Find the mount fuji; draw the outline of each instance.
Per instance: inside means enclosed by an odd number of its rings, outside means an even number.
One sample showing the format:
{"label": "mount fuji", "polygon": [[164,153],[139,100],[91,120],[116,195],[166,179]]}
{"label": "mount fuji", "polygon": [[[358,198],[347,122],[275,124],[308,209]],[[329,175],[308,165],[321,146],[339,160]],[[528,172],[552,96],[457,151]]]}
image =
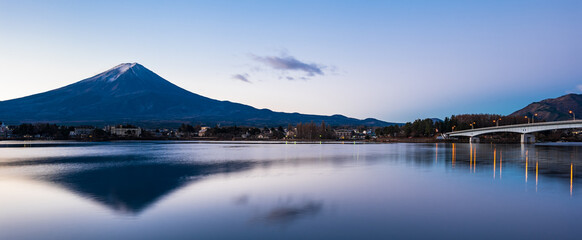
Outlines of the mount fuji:
{"label": "mount fuji", "polygon": [[57,89],[25,97],[0,102],[0,121],[9,124],[40,122],[79,125],[85,124],[94,125],[102,125],[128,123],[151,127],[174,126],[185,123],[214,125],[277,126],[312,121],[317,123],[324,121],[330,125],[346,125],[385,126],[393,124],[370,118],[361,120],[340,115],[327,116],[277,112],[266,109],[257,109],[250,106],[232,102],[215,100],[190,92],[171,83],[138,63],[123,63],[97,75]]}

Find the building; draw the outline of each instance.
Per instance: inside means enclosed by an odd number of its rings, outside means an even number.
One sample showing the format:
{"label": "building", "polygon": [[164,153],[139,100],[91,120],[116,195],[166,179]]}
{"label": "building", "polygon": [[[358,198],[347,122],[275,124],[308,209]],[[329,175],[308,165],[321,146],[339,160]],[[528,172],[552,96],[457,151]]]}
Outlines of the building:
{"label": "building", "polygon": [[164,136],[163,132],[158,129],[144,129],[146,130],[142,130],[149,133],[149,135],[154,137],[159,138]]}
{"label": "building", "polygon": [[208,129],[210,129],[210,127],[201,127],[201,130],[199,130],[198,135],[200,137],[204,137],[207,133]]}
{"label": "building", "polygon": [[3,123],[1,123],[0,126],[0,137],[4,138],[8,138],[10,133],[10,129]]}
{"label": "building", "polygon": [[240,136],[242,137],[240,138],[246,139],[250,137],[251,135],[248,131]]}
{"label": "building", "polygon": [[262,134],[258,134],[257,138],[260,139],[266,140],[270,139],[270,137],[271,135],[267,133],[260,133]]}
{"label": "building", "polygon": [[353,130],[341,129],[337,129],[339,130],[334,130],[337,137],[337,138],[342,139],[351,139],[354,132]]}
{"label": "building", "polygon": [[294,138],[296,137],[297,129],[298,128],[295,128],[291,129],[285,129],[285,137],[288,138]]}
{"label": "building", "polygon": [[140,136],[142,131],[141,128],[129,125],[123,126],[125,125],[120,125],[116,126],[106,126],[104,130],[112,135],[124,137],[138,137]]}
{"label": "building", "polygon": [[75,127],[74,130],[69,133],[70,136],[75,137],[86,137],[92,135],[95,129],[94,127],[86,126],[82,126],[80,127]]}

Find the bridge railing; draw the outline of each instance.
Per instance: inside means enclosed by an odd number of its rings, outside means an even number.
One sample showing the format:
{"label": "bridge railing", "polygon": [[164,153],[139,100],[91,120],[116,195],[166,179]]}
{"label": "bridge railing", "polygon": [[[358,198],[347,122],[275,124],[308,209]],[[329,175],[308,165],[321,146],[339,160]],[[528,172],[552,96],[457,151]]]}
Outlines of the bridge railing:
{"label": "bridge railing", "polygon": [[578,124],[582,124],[582,120],[567,120],[565,121],[541,122],[537,123],[530,123],[520,124],[506,125],[490,127],[479,128],[463,130],[447,132],[446,134],[468,133],[478,131],[496,130],[513,128],[541,126],[553,126],[557,125]]}

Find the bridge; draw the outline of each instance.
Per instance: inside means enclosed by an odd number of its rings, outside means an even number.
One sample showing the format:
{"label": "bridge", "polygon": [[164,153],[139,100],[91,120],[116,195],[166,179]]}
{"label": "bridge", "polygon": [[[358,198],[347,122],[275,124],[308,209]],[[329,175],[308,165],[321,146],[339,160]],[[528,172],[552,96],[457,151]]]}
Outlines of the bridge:
{"label": "bridge", "polygon": [[531,133],[550,130],[565,129],[569,129],[582,128],[582,120],[569,120],[567,121],[563,121],[545,122],[535,123],[521,124],[498,126],[456,131],[444,133],[445,138],[460,136],[470,137],[470,142],[478,142],[479,140],[477,136],[485,134],[501,132],[521,133],[521,143],[531,143],[535,142],[535,136]]}

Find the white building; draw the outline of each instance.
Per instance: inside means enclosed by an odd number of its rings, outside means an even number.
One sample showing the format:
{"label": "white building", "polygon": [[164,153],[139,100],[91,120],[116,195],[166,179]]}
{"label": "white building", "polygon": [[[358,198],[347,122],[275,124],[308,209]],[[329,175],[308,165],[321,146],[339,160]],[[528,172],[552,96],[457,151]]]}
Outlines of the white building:
{"label": "white building", "polygon": [[90,127],[75,127],[74,131],[70,132],[69,136],[77,136],[82,137],[92,135],[95,129],[96,128]]}
{"label": "white building", "polygon": [[198,135],[199,137],[203,137],[207,134],[206,133],[210,127],[201,127],[201,130],[199,130]]}
{"label": "white building", "polygon": [[124,137],[130,136],[131,137],[138,137],[140,136],[142,131],[141,128],[135,127],[130,127],[119,125],[117,126],[108,126],[103,129],[112,135]]}

